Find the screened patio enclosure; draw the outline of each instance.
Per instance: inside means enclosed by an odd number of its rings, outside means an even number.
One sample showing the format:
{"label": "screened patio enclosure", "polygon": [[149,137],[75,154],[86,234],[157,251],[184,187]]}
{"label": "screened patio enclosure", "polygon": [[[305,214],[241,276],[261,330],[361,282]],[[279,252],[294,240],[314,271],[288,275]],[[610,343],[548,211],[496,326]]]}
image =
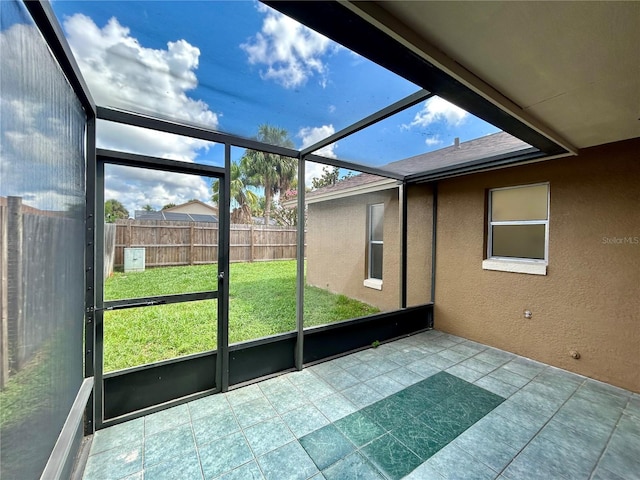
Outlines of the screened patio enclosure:
{"label": "screened patio enclosure", "polygon": [[[310,38],[351,67],[339,78],[324,78],[322,69],[315,70],[330,117],[311,107],[302,88],[285,88],[282,95],[270,94],[282,86],[264,81],[276,70],[249,68],[261,36],[239,38],[237,50],[202,50],[200,91],[194,65],[180,71],[195,47],[181,38],[169,39],[168,51],[158,46],[158,32],[169,20],[171,1],[143,5],[150,17],[129,13],[126,27],[109,18],[112,2],[90,2],[94,17],[105,19],[100,27],[87,16],[83,2],[2,2],[1,43],[2,148],[0,190],[2,293],[2,477],[68,478],[83,437],[105,427],[250,382],[433,327],[437,178],[571,153],[559,139],[516,118],[377,29],[339,2],[268,2],[257,7],[251,2],[186,2],[181,6],[197,22],[228,23],[243,32],[247,10],[256,10],[269,21],[295,25],[302,38]],[[426,103],[435,99],[453,104],[479,128],[456,136],[456,143],[503,131],[515,140],[494,151],[469,151],[454,164],[443,165],[397,162],[425,153],[424,131],[415,131]],[[311,199],[322,189],[311,184],[335,166],[337,181],[375,177],[377,184],[339,201],[364,215],[359,223],[324,204],[322,214],[337,226],[332,241],[320,242],[306,213],[321,207]],[[205,200],[217,209],[217,221],[199,225],[134,223],[133,210],[186,203],[189,199]],[[281,231],[286,226],[295,233],[295,242],[272,241],[273,250],[291,247],[296,254],[282,253],[271,262],[246,262],[235,256],[234,248],[267,248],[257,239],[249,244],[232,237],[232,226],[239,224]],[[114,245],[139,250],[146,263],[158,262],[143,273],[124,269],[106,277],[107,231],[123,232]],[[278,183],[268,174],[238,177],[233,170],[251,162],[279,162],[276,171],[290,170],[288,182]],[[238,182],[245,178],[250,196],[264,196],[265,205],[242,221]],[[408,198],[420,198],[424,187],[434,199],[420,212],[409,212]],[[116,200],[128,210],[113,229],[105,220]],[[278,323],[264,330],[255,326],[266,308],[273,308]],[[134,226],[157,229],[156,237],[146,243],[130,234]],[[138,356],[123,364],[115,363],[125,343]],[[298,133],[270,134],[287,117]],[[167,337],[174,348],[156,355],[147,351]],[[342,239],[358,237],[365,243],[331,251]],[[277,305],[259,295],[279,285]],[[338,287],[348,277],[357,278],[358,289]],[[178,251],[175,258],[162,260],[162,248]],[[320,262],[307,255],[311,247],[322,253]],[[177,237],[197,229],[202,229],[201,237]],[[119,66],[99,63],[117,57]],[[331,98],[331,82],[341,95]],[[139,57],[152,53],[157,63]],[[244,262],[256,270],[240,270]],[[197,340],[185,347],[186,336]]]}

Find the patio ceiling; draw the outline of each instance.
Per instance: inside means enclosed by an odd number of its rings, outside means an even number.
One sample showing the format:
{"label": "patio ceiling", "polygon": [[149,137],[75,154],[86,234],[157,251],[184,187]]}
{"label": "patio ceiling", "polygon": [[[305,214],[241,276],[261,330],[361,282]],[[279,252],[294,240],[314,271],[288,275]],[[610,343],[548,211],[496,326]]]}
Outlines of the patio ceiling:
{"label": "patio ceiling", "polygon": [[350,2],[349,7],[362,17],[425,58],[440,66],[487,98],[502,105],[517,117],[551,131],[578,148],[583,148],[633,138],[640,136],[640,63],[637,58],[640,45],[640,2],[435,2],[395,1],[391,2]]}

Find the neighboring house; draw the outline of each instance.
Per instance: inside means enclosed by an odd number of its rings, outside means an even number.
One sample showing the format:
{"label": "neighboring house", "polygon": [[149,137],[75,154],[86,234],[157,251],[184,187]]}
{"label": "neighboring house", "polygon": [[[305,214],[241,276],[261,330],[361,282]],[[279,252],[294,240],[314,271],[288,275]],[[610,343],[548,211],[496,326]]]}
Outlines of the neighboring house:
{"label": "neighboring house", "polygon": [[207,204],[198,200],[192,200],[183,204],[157,211],[136,210],[134,216],[135,220],[160,220],[175,221],[198,222],[218,222],[218,208]]}

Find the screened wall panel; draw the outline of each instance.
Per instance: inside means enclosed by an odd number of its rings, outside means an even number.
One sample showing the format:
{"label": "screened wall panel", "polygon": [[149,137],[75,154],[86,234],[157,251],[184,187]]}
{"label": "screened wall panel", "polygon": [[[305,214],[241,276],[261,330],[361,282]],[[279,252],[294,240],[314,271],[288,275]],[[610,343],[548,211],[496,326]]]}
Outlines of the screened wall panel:
{"label": "screened wall panel", "polygon": [[306,194],[306,239],[307,249],[305,267],[304,322],[305,328],[352,319],[394,310],[400,307],[400,220],[397,181],[359,172],[348,172],[308,161],[305,168],[311,188]]}
{"label": "screened wall panel", "polygon": [[[230,176],[231,211],[229,289],[229,343],[233,344],[294,331],[296,327],[296,240],[297,211],[285,205],[287,198],[294,194],[298,160],[289,157],[234,147],[231,151],[232,162]],[[271,138],[271,143],[287,146],[292,146],[288,132],[279,128],[265,125],[260,127],[258,134],[259,139]]]}
{"label": "screened wall panel", "polygon": [[1,478],[39,479],[83,380],[84,242],[85,187],[84,139],[85,114],[39,32],[21,3],[2,1],[0,31],[0,118],[0,266],[2,282],[0,300],[0,405]]}
{"label": "screened wall panel", "polygon": [[429,185],[421,184],[407,185],[407,222],[406,226],[407,236],[407,307],[422,305],[431,301],[432,274],[433,220],[433,188]]}

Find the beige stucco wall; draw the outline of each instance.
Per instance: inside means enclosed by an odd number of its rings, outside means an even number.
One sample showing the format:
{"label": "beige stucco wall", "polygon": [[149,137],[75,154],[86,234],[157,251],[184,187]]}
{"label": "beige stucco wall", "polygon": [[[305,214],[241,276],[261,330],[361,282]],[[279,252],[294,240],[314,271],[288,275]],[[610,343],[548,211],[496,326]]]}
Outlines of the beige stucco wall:
{"label": "beige stucco wall", "polygon": [[[378,307],[384,311],[399,308],[399,269],[400,247],[398,235],[399,208],[398,203],[398,189],[389,190],[311,204],[308,210],[307,245],[307,283],[336,293],[340,293]],[[385,203],[384,215],[383,286],[381,291],[365,287],[363,282],[367,275],[367,205]]]}
{"label": "beige stucco wall", "polygon": [[[307,240],[307,283],[336,293],[340,293],[378,307],[384,311],[397,309],[400,305],[400,244],[398,188],[385,191],[337,199],[309,205]],[[409,260],[407,264],[408,275],[407,306],[421,305],[430,301],[431,273],[432,192],[429,186],[415,185],[408,188],[407,248]],[[381,291],[365,287],[363,283],[367,273],[367,206],[376,203],[385,203],[384,232],[383,286]]]}
{"label": "beige stucco wall", "polygon": [[432,189],[427,185],[410,185],[407,191],[407,290],[407,306],[422,305],[431,301],[432,248],[432,232],[433,214]]}
{"label": "beige stucco wall", "polygon": [[[640,139],[583,150],[579,156],[446,180],[439,183],[437,234],[437,258],[435,316],[436,328],[541,361],[634,391],[640,391]],[[485,201],[488,188],[550,181],[549,264],[546,276],[482,270],[481,263],[485,255]],[[568,353],[574,349],[582,356],[576,361]],[[531,310],[534,316],[528,320],[523,317],[524,310]]]}

